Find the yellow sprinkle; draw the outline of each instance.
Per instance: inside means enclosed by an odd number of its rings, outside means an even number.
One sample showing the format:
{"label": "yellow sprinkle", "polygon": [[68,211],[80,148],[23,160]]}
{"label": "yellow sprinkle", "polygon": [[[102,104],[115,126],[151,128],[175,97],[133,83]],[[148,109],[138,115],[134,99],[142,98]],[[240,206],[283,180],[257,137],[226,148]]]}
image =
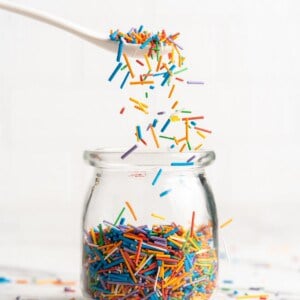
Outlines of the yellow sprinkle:
{"label": "yellow sprinkle", "polygon": [[200,144],[195,147],[194,150],[196,150],[196,151],[200,149],[203,145],[201,142]]}
{"label": "yellow sprinkle", "polygon": [[204,139],[207,137],[200,131],[196,131],[197,134]]}
{"label": "yellow sprinkle", "polygon": [[160,215],[154,214],[156,213],[151,213],[151,216],[155,218],[162,219],[160,220],[165,220],[166,218]]}
{"label": "yellow sprinkle", "polygon": [[228,220],[220,226],[221,229],[225,227],[230,224],[233,220],[231,217],[229,220]]}
{"label": "yellow sprinkle", "polygon": [[154,129],[153,126],[150,126],[150,129],[154,140],[157,148],[161,148],[160,147],[156,134]]}
{"label": "yellow sprinkle", "polygon": [[160,55],[159,58],[156,69],[156,73],[157,72],[159,71],[162,59],[162,55]]}
{"label": "yellow sprinkle", "polygon": [[169,93],[168,98],[171,98],[175,88],[175,84],[173,84]]}
{"label": "yellow sprinkle", "polygon": [[241,296],[237,296],[236,299],[247,299],[262,298],[267,298],[270,296],[266,294],[254,294],[252,295],[247,295]]}
{"label": "yellow sprinkle", "polygon": [[130,97],[129,100],[139,105],[145,107],[143,108],[148,108],[149,106],[143,102],[140,101],[134,98]]}
{"label": "yellow sprinkle", "polygon": [[176,115],[174,115],[170,116],[170,118],[171,122],[175,122],[180,121],[180,117]]}
{"label": "yellow sprinkle", "polygon": [[146,61],[147,67],[148,65],[148,70],[151,71],[152,71],[152,70],[148,57],[146,53],[144,56],[144,57]]}
{"label": "yellow sprinkle", "polygon": [[133,79],[135,76],[132,69],[130,64],[129,61],[128,57],[127,57],[126,53],[123,53],[123,56],[125,60],[131,76]]}
{"label": "yellow sprinkle", "polygon": [[92,239],[95,245],[96,244],[97,244],[95,233],[93,228],[91,228],[90,231],[92,238]]}
{"label": "yellow sprinkle", "polygon": [[141,84],[141,85],[148,84],[154,84],[154,81],[132,81],[131,80],[130,85],[134,85]]}
{"label": "yellow sprinkle", "polygon": [[145,114],[149,114],[150,113],[146,111],[146,110],[139,106],[134,106],[134,108],[135,108],[145,113]]}

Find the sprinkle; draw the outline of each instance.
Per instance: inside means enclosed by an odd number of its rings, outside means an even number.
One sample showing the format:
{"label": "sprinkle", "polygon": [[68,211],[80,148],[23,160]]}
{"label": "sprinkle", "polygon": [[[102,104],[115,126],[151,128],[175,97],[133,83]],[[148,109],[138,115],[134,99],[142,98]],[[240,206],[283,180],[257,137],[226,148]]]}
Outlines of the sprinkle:
{"label": "sprinkle", "polygon": [[182,118],[182,121],[191,120],[205,119],[204,118],[204,116],[198,116],[194,117]]}
{"label": "sprinkle", "polygon": [[160,168],[152,182],[152,186],[154,186],[161,175],[162,171],[162,169]]}
{"label": "sprinkle", "polygon": [[120,111],[120,114],[123,114],[125,109],[125,107],[122,107]]}
{"label": "sprinkle", "polygon": [[178,102],[179,101],[175,101],[172,106],[171,109],[173,109],[177,106]]}
{"label": "sprinkle", "polygon": [[168,98],[171,98],[175,88],[175,85],[173,84],[168,96]]}
{"label": "sprinkle", "polygon": [[162,197],[163,197],[170,193],[171,191],[171,189],[167,189],[169,190],[166,190],[162,192],[161,192],[159,196]]}
{"label": "sprinkle", "polygon": [[230,224],[233,220],[231,217],[230,219],[225,222],[221,225],[220,226],[221,229],[225,227]]}
{"label": "sprinkle", "polygon": [[175,81],[176,80],[183,82],[184,80],[181,78],[175,77]]}
{"label": "sprinkle", "polygon": [[110,76],[108,80],[108,81],[112,81],[116,74],[118,72],[122,65],[122,61],[121,63],[120,61]]}
{"label": "sprinkle", "polygon": [[128,57],[127,57],[126,53],[123,53],[123,56],[128,67],[131,77],[134,78],[135,76],[132,69],[130,64],[129,61]]}
{"label": "sprinkle", "polygon": [[144,63],[137,59],[136,62],[142,66],[144,66]]}
{"label": "sprinkle", "polygon": [[139,146],[135,145],[132,147],[121,156],[121,159],[125,159],[130,153],[137,149],[137,147]]}
{"label": "sprinkle", "polygon": [[194,237],[194,227],[195,215],[195,211],[192,212],[191,228],[190,233],[190,237]]}
{"label": "sprinkle", "polygon": [[158,115],[162,115],[166,113],[163,111],[161,111],[156,114]]}
{"label": "sprinkle", "polygon": [[121,38],[120,40],[118,49],[117,58],[117,62],[121,62],[120,61],[122,54],[124,46],[123,40]]}
{"label": "sprinkle", "polygon": [[125,202],[131,214],[135,221],[137,221],[137,218],[135,213],[132,207],[129,202],[125,201],[127,202]]}
{"label": "sprinkle", "polygon": [[114,223],[114,225],[117,225],[121,217],[125,210],[125,207],[123,207],[116,219]]}
{"label": "sprinkle", "polygon": [[187,81],[187,84],[204,84],[204,82],[200,81]]}
{"label": "sprinkle", "polygon": [[184,68],[173,73],[175,75],[176,75],[187,70],[188,70],[187,66],[186,68]]}
{"label": "sprinkle", "polygon": [[172,120],[168,119],[167,120],[161,129],[161,132],[164,132],[169,125],[171,121]]}
{"label": "sprinkle", "polygon": [[157,218],[161,220],[165,220],[166,218],[160,215],[153,213],[151,213],[151,216],[155,218]]}
{"label": "sprinkle", "polygon": [[212,133],[212,131],[205,129],[197,127],[194,127],[194,129],[205,132],[210,133]]}
{"label": "sprinkle", "polygon": [[132,81],[131,80],[130,85],[135,85],[142,84],[140,85],[149,84],[154,84],[154,81]]}
{"label": "sprinkle", "polygon": [[150,63],[150,62],[147,55],[145,53],[144,57],[149,71],[153,71],[152,70]]}
{"label": "sprinkle", "polygon": [[205,139],[207,137],[200,131],[196,131],[196,132],[201,138]]}
{"label": "sprinkle", "polygon": [[183,152],[186,146],[186,144],[183,144],[179,151],[179,152]]}
{"label": "sprinkle", "polygon": [[156,69],[156,71],[157,73],[160,69],[160,67],[162,59],[162,55],[160,55],[159,58]]}
{"label": "sprinkle", "polygon": [[97,244],[95,233],[93,228],[91,228],[90,231],[92,239],[94,244]]}
{"label": "sprinkle", "polygon": [[173,162],[172,161],[171,166],[193,166],[194,164],[194,162]]}
{"label": "sprinkle", "polygon": [[129,76],[130,72],[127,72],[121,84],[120,89],[124,89],[123,88]]}
{"label": "sprinkle", "polygon": [[185,120],[185,137],[188,142],[189,139],[189,124],[188,120]]}
{"label": "sprinkle", "polygon": [[141,140],[142,138],[141,128],[138,124],[138,126],[136,126],[137,134],[138,139]]}
{"label": "sprinkle", "polygon": [[153,121],[152,126],[155,128],[158,122],[159,121],[155,118]]}
{"label": "sprinkle", "polygon": [[195,155],[191,156],[187,161],[188,162],[190,162],[195,159]]}
{"label": "sprinkle", "polygon": [[195,147],[194,150],[196,150],[196,151],[200,149],[203,145],[201,142],[200,144]]}
{"label": "sprinkle", "polygon": [[151,124],[150,128],[153,138],[157,148],[161,148],[160,147],[156,134],[154,129],[152,125]]}
{"label": "sprinkle", "polygon": [[160,138],[162,138],[170,140],[174,140],[174,137],[170,137],[162,135],[159,135]]}
{"label": "sprinkle", "polygon": [[254,295],[254,294],[252,295],[247,295],[241,296],[237,296],[236,299],[249,299],[260,298],[258,299],[262,298],[266,298],[266,299],[268,298],[268,294],[258,294]]}

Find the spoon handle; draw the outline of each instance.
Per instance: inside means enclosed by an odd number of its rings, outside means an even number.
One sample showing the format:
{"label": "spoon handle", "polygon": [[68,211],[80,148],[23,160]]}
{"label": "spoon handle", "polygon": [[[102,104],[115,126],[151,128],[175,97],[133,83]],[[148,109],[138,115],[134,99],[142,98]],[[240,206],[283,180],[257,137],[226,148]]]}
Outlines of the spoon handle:
{"label": "spoon handle", "polygon": [[17,14],[25,16],[50,25],[55,27],[73,34],[91,43],[96,44],[101,47],[101,42],[105,40],[96,34],[86,29],[72,23],[61,18],[55,17],[47,13],[31,8],[25,7],[21,5],[12,3],[8,1],[4,1],[0,0],[0,8]]}

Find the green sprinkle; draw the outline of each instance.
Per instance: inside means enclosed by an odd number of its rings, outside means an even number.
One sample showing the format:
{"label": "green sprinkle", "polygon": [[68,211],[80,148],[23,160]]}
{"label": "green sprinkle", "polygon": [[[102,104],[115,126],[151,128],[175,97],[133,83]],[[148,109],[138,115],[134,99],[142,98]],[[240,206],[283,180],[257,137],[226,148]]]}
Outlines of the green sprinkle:
{"label": "green sprinkle", "polygon": [[145,92],[145,97],[148,98],[148,92]]}
{"label": "green sprinkle", "polygon": [[103,237],[103,233],[102,224],[99,224],[98,229],[99,227],[99,236],[98,245],[101,246],[104,244]]}
{"label": "green sprinkle", "polygon": [[187,141],[187,145],[189,150],[191,151],[191,146],[189,142],[190,141]]}
{"label": "green sprinkle", "polygon": [[187,68],[188,67],[184,68],[173,73],[175,75],[185,71],[189,69]]}
{"label": "green sprinkle", "polygon": [[174,140],[174,137],[170,137],[161,135],[159,135],[160,138],[169,139],[170,140]]}
{"label": "green sprinkle", "polygon": [[121,71],[125,69],[127,67],[126,63],[121,69]]}
{"label": "green sprinkle", "polygon": [[114,225],[118,225],[117,224],[119,221],[121,217],[125,210],[125,207],[123,207],[118,216],[117,217],[117,218],[114,223]]}
{"label": "green sprinkle", "polygon": [[181,113],[185,113],[189,114],[193,112],[192,111],[186,110],[182,110]]}

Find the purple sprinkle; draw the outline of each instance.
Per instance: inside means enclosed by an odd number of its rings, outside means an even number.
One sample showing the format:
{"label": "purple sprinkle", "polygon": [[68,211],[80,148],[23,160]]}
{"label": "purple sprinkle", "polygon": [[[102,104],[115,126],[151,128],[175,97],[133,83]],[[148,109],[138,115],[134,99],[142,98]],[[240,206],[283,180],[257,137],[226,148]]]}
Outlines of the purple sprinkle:
{"label": "purple sprinkle", "polygon": [[142,298],[142,300],[145,300],[149,298],[157,292],[155,291],[153,291],[153,292],[147,295],[146,297]]}
{"label": "purple sprinkle", "polygon": [[121,160],[122,159],[126,158],[129,154],[135,150],[137,150],[135,149],[139,146],[135,145],[132,147],[121,156]]}
{"label": "purple sprinkle", "polygon": [[204,84],[204,82],[202,81],[187,81],[187,84]]}
{"label": "purple sprinkle", "polygon": [[163,111],[157,113],[158,115],[162,115],[166,113]]}
{"label": "purple sprinkle", "polygon": [[168,40],[178,47],[179,49],[183,50],[183,47],[181,46],[172,39],[173,38],[168,37]]}
{"label": "purple sprinkle", "polygon": [[147,128],[146,131],[150,131],[149,130],[152,125],[151,123],[150,123]]}
{"label": "purple sprinkle", "polygon": [[194,155],[188,159],[187,162],[189,162],[195,159],[195,155]]}

